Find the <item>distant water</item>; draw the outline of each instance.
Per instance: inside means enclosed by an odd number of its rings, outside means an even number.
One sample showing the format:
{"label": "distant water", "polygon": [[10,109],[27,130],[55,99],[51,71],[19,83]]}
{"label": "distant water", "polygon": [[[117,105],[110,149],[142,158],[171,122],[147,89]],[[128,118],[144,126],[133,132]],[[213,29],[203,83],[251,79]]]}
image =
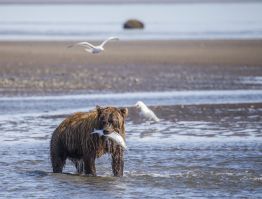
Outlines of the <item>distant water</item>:
{"label": "distant water", "polygon": [[[97,39],[103,39],[111,35],[115,35],[125,40],[140,39],[225,39],[262,38],[262,3],[197,3],[195,4],[133,4],[129,5],[125,4],[121,5],[0,5],[0,40],[77,40],[86,39],[90,40]],[[135,18],[139,19],[145,23],[145,29],[128,31],[122,29],[123,23],[130,18]]]}
{"label": "distant water", "polygon": [[258,103],[262,103],[262,90],[201,90],[197,91],[178,91],[156,92],[145,92],[123,93],[116,93],[90,94],[50,96],[13,97],[0,97],[0,118],[5,118],[11,115],[17,114],[28,115],[34,115],[41,111],[48,113],[52,113],[56,112],[57,114],[62,112],[64,114],[79,110],[79,111],[83,110],[83,107],[94,107],[98,104],[102,106],[132,106],[139,100],[145,101],[147,105],[163,106],[164,105],[190,105],[213,104]]}

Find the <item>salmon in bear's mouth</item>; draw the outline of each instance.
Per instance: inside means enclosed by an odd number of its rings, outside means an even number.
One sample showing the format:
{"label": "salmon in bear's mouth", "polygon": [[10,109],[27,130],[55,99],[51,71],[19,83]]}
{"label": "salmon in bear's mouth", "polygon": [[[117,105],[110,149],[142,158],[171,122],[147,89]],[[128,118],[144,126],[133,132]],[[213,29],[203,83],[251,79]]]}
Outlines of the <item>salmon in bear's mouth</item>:
{"label": "salmon in bear's mouth", "polygon": [[107,137],[116,143],[121,146],[126,150],[127,148],[126,142],[125,141],[120,134],[116,132],[112,132],[112,133],[105,135]]}
{"label": "salmon in bear's mouth", "polygon": [[103,136],[107,137],[117,144],[121,146],[122,146],[126,151],[127,147],[126,143],[122,136],[119,133],[115,132],[115,131],[108,134],[104,134],[104,132],[105,131],[101,130],[94,129],[94,131],[90,134],[98,134],[99,136]]}

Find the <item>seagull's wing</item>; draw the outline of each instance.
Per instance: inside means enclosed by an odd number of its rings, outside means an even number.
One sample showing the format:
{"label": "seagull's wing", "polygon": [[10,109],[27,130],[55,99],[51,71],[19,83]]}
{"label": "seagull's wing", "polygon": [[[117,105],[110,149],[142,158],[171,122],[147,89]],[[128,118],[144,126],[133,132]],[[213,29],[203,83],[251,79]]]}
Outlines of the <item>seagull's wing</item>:
{"label": "seagull's wing", "polygon": [[150,111],[150,115],[151,119],[152,119],[156,122],[157,122],[161,121],[159,119],[151,109]]}
{"label": "seagull's wing", "polygon": [[102,42],[100,46],[103,47],[108,41],[113,40],[119,40],[119,38],[115,37],[109,37],[109,38]]}
{"label": "seagull's wing", "polygon": [[76,44],[80,46],[85,46],[83,47],[88,46],[90,48],[97,48],[95,46],[87,42],[80,42],[78,43]]}
{"label": "seagull's wing", "polygon": [[147,107],[144,107],[143,113],[144,111],[144,116],[151,120],[155,120],[153,121],[158,122],[161,121],[159,119],[153,111]]}

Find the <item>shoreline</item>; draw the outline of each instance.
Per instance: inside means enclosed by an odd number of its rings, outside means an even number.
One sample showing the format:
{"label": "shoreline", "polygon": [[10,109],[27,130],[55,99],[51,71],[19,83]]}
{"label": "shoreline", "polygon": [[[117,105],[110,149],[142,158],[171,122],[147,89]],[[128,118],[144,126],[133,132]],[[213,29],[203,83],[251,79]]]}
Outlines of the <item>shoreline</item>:
{"label": "shoreline", "polygon": [[246,89],[261,89],[262,85],[259,78],[256,84],[256,77],[262,76],[262,40],[185,40],[155,41],[121,41],[108,43],[104,52],[97,55],[88,54],[80,47],[67,48],[67,46],[76,42],[44,41],[0,41],[0,96],[19,96],[64,94],[80,94],[106,92],[116,93],[127,92],[186,90],[223,90]]}

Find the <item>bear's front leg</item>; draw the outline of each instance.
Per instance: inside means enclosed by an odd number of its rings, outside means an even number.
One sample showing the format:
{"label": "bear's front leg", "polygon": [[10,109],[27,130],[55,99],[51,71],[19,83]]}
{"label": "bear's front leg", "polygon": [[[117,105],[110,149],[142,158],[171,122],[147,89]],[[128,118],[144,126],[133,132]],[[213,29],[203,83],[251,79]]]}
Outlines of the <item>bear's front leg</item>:
{"label": "bear's front leg", "polygon": [[121,149],[119,145],[118,147],[112,155],[112,169],[114,176],[120,177],[123,176],[124,162],[123,152],[122,147]]}
{"label": "bear's front leg", "polygon": [[89,154],[85,156],[84,157],[84,171],[86,175],[89,175],[96,176],[95,160],[95,156],[96,158],[95,154]]}

